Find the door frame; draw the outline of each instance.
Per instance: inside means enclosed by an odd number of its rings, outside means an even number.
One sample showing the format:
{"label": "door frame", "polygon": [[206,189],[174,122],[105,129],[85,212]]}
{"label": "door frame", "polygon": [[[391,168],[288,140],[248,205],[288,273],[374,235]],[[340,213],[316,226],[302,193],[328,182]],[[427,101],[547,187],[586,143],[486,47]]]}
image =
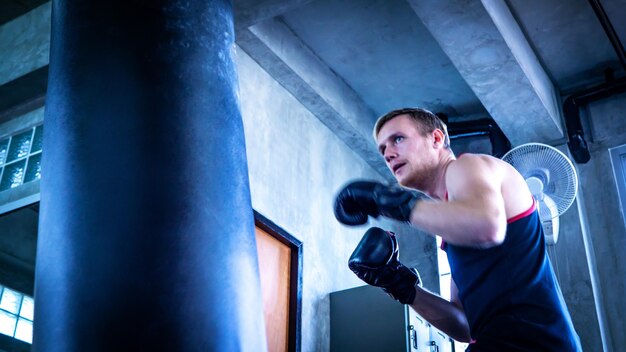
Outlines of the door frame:
{"label": "door frame", "polygon": [[254,211],[255,226],[264,231],[291,249],[290,261],[290,275],[288,325],[288,352],[300,352],[301,348],[301,322],[302,300],[302,256],[303,250],[301,242],[279,226],[255,210]]}

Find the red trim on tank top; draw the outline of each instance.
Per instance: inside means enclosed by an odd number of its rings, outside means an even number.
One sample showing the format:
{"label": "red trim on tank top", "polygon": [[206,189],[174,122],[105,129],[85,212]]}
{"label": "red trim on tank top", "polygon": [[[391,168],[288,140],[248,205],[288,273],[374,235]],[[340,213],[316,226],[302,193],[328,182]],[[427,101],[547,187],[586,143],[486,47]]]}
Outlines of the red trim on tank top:
{"label": "red trim on tank top", "polygon": [[509,224],[528,216],[535,211],[536,207],[536,203],[533,197],[533,201],[531,207],[527,210],[519,214],[508,219],[507,218],[507,223]]}
{"label": "red trim on tank top", "polygon": [[[444,239],[442,237],[442,241],[440,247],[441,250],[445,250],[445,247],[446,243]],[[446,202],[447,200],[448,202],[448,193],[446,190],[445,197],[444,196]]]}
{"label": "red trim on tank top", "polygon": [[[509,224],[528,216],[534,212],[536,208],[536,202],[533,197],[533,202],[530,208],[527,210],[519,214],[508,219],[507,220],[507,224]],[[445,250],[445,246],[446,244],[445,240],[442,239],[442,241],[440,247],[441,250]],[[448,193],[446,192],[445,197],[446,202],[448,199]]]}

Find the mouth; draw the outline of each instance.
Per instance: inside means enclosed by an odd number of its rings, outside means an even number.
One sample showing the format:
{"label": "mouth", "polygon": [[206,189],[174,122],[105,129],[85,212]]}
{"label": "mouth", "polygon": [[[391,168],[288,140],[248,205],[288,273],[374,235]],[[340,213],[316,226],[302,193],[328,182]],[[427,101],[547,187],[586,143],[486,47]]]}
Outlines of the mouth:
{"label": "mouth", "polygon": [[399,163],[393,166],[392,167],[392,171],[394,174],[398,173],[396,172],[406,164],[404,163]]}

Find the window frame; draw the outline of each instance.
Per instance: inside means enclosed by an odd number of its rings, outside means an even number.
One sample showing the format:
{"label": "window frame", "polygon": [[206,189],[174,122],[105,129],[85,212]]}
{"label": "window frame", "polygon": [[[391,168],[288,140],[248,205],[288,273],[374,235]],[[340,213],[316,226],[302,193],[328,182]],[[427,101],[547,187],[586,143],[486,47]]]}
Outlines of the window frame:
{"label": "window frame", "polygon": [[624,172],[626,168],[626,144],[620,146],[609,149],[610,157],[616,186],[617,190],[618,198],[620,205],[620,212],[625,226],[626,228],[626,216],[625,212],[626,200],[626,173]]}
{"label": "window frame", "polygon": [[[40,201],[40,179],[25,183],[13,188],[0,192],[0,215],[32,205]],[[28,130],[44,124],[44,117],[45,109],[43,105],[29,106],[25,111],[19,110],[22,115],[5,122],[0,122],[0,140],[16,135]],[[31,157],[31,153],[29,153],[26,160]],[[42,149],[39,153],[43,153],[43,146]],[[2,164],[3,170],[5,165]]]}

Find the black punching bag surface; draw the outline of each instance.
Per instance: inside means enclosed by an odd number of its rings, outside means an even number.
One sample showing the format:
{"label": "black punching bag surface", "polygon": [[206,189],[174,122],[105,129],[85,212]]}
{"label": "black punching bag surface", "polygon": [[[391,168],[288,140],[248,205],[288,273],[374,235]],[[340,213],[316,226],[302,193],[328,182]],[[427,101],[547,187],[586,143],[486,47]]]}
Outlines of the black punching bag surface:
{"label": "black punching bag surface", "polygon": [[49,83],[46,105],[41,206],[35,289],[34,350],[39,352],[158,351],[266,351],[266,343],[242,121],[237,98],[237,80],[233,59],[233,18],[231,2],[224,0],[159,1],[53,0]]}

